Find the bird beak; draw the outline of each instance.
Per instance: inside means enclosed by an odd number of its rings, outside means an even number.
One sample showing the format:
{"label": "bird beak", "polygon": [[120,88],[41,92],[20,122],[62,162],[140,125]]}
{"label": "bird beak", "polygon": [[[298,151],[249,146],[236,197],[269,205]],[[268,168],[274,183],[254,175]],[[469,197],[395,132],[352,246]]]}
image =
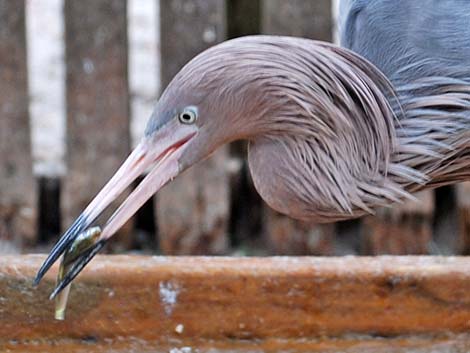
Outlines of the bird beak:
{"label": "bird beak", "polygon": [[36,286],[45,274],[58,258],[71,244],[78,235],[89,227],[106,208],[114,200],[139,176],[149,168],[150,171],[143,180],[108,220],[102,231],[100,238],[92,248],[83,253],[58,285],[54,293],[58,294],[62,288],[66,287],[104,245],[107,240],[128,221],[131,216],[154,194],[163,186],[180,173],[179,159],[186,147],[188,141],[194,137],[197,131],[194,125],[179,124],[175,118],[150,136],[145,138],[134,150],[114,175],[55,245],[39,270],[34,282]]}

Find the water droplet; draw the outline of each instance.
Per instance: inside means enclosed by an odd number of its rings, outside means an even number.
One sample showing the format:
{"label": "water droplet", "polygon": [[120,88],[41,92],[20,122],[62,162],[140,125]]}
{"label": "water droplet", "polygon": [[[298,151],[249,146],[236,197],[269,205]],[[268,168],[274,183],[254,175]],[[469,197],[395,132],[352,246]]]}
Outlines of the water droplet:
{"label": "water droplet", "polygon": [[90,74],[93,73],[95,68],[92,60],[88,58],[85,58],[83,61],[83,69],[86,74]]}
{"label": "water droplet", "polygon": [[205,29],[203,33],[203,41],[206,43],[211,43],[215,42],[216,38],[216,32],[215,27],[209,27]]}

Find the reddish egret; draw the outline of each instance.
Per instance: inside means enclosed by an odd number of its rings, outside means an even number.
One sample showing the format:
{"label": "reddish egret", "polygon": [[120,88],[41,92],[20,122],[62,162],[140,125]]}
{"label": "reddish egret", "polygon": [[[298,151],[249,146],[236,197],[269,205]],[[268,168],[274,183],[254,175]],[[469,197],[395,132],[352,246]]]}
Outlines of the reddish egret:
{"label": "reddish egret", "polygon": [[85,252],[54,291],[54,295],[68,284],[116,231],[156,192],[166,183],[225,143],[240,139],[249,140],[249,165],[256,189],[271,207],[294,218],[319,222],[327,222],[356,217],[372,212],[373,208],[412,197],[409,192],[466,179],[469,175],[468,164],[470,86],[462,79],[425,78],[418,84],[403,85],[395,91],[382,73],[359,55],[331,44],[298,38],[270,36],[251,36],[228,41],[208,49],[193,59],[176,75],[159,100],[147,126],[144,138],[112,178],[58,242],[38,273],[36,283],[79,233],[88,227],[109,204],[146,169],[153,168],[104,226],[100,241],[91,249]]}

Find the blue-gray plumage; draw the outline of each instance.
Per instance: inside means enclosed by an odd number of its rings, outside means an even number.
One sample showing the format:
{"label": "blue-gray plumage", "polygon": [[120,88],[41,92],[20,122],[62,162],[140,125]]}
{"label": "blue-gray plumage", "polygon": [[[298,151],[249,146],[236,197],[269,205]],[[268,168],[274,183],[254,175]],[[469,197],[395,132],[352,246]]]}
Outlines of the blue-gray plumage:
{"label": "blue-gray plumage", "polygon": [[[397,152],[391,159],[417,169],[429,178],[426,186],[436,186],[454,181],[464,180],[469,176],[470,159],[468,150],[470,139],[470,0],[340,0],[339,28],[342,45],[356,52],[373,63],[391,80],[399,97],[400,106],[395,106],[395,112],[400,121],[396,127],[399,138]],[[423,149],[436,153],[435,157],[423,155]],[[418,189],[412,185],[411,190]],[[406,149],[409,153],[402,154]]]}
{"label": "blue-gray plumage", "polygon": [[37,275],[37,282],[83,229],[87,228],[116,197],[145,170],[152,167],[150,172],[106,224],[96,247],[86,252],[59,285],[55,293],[67,285],[104,244],[137,210],[140,206],[166,183],[225,143],[241,139],[249,140],[249,165],[255,186],[265,201],[276,210],[298,219],[325,222],[356,217],[373,212],[374,208],[412,197],[410,193],[422,189],[470,179],[470,84],[469,65],[470,49],[468,21],[470,2],[453,0],[350,0],[341,2],[342,42],[356,52],[330,44],[300,38],[269,36],[251,36],[224,42],[205,51],[189,62],[174,78],[161,96],[149,121],[143,140],[54,248]]}
{"label": "blue-gray plumage", "polygon": [[341,41],[341,45],[351,49],[369,60],[378,67],[396,84],[402,81],[409,82],[424,76],[444,76],[470,78],[470,1],[464,0],[340,0],[340,13],[339,22]]}

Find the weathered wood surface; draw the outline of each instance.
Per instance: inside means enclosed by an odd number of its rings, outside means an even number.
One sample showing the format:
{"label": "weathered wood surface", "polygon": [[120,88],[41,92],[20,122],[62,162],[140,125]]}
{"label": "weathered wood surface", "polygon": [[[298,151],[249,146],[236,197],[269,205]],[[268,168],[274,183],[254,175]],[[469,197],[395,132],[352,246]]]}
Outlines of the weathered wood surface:
{"label": "weathered wood surface", "polygon": [[[158,195],[156,208],[160,245],[162,252],[166,254],[217,254],[226,253],[228,246],[227,230],[229,217],[229,177],[227,169],[227,147],[222,147],[210,159],[193,167],[164,188]],[[200,52],[226,38],[226,0],[163,0],[160,5],[161,65],[162,88],[166,86],[181,67]]]}
{"label": "weathered wood surface", "polygon": [[100,256],[91,263],[73,285],[65,322],[58,322],[53,320],[53,303],[47,299],[54,282],[54,274],[50,273],[38,288],[32,288],[32,279],[44,256],[32,255],[17,257],[4,257],[0,259],[0,342],[8,343],[13,340],[18,343],[64,340],[88,340],[105,344],[107,340],[130,339],[171,343],[175,340],[182,343],[196,339],[221,341],[285,339],[343,337],[352,334],[384,336],[389,337],[400,335],[433,335],[449,333],[467,333],[470,327],[470,259],[454,257],[397,257],[291,258],[287,257],[259,258],[159,257]]}
{"label": "weathered wood surface", "polygon": [[[331,41],[333,24],[331,0],[325,0],[318,1],[302,0],[286,1],[280,0],[265,0],[261,1],[262,9],[262,19],[261,24],[263,33],[268,34],[296,36],[327,41]],[[273,253],[294,255],[317,254],[329,255],[333,253],[335,229],[333,225],[318,225],[297,221],[280,214],[265,206],[264,213],[264,236],[270,249]]]}
{"label": "weathered wood surface", "polygon": [[62,194],[63,226],[67,227],[81,212],[122,163],[130,150],[129,101],[127,70],[127,33],[126,0],[83,0],[81,1],[65,1],[64,8],[66,39],[66,67],[67,137],[67,176],[64,180],[64,189]]}
{"label": "weathered wood surface", "polygon": [[259,353],[268,352],[275,353],[280,352],[303,353],[435,353],[465,353],[470,351],[470,335],[463,334],[457,335],[447,334],[449,335],[440,335],[408,336],[396,338],[377,337],[361,335],[357,336],[351,335],[344,337],[313,339],[284,339],[248,340],[226,339],[222,341],[194,340],[175,340],[171,342],[153,341],[147,341],[136,339],[108,339],[104,342],[98,341],[92,337],[61,340],[33,340],[26,342],[13,341],[6,344],[3,350],[9,353],[33,353],[37,352],[60,353],[66,352],[83,353],[126,353],[130,352],[151,353],[231,353],[255,352]]}
{"label": "weathered wood surface", "polygon": [[400,205],[394,205],[393,208],[383,208],[378,211],[375,217],[370,216],[363,218],[363,235],[364,253],[372,255],[383,254],[401,255],[410,254],[429,254],[432,240],[432,225],[434,214],[434,190],[427,190],[416,194],[417,201],[407,201]]}
{"label": "weathered wood surface", "polygon": [[332,35],[334,22],[332,16],[332,0],[292,0],[288,1],[282,0],[262,0],[262,26],[263,32],[268,34],[287,35],[302,37],[327,41],[332,41]]}
{"label": "weathered wood surface", "polygon": [[21,247],[24,242],[35,240],[36,232],[35,224],[36,220],[36,187],[33,179],[28,102],[25,26],[25,5],[24,0],[15,1],[5,0],[0,0],[0,182],[0,250],[5,246]]}

